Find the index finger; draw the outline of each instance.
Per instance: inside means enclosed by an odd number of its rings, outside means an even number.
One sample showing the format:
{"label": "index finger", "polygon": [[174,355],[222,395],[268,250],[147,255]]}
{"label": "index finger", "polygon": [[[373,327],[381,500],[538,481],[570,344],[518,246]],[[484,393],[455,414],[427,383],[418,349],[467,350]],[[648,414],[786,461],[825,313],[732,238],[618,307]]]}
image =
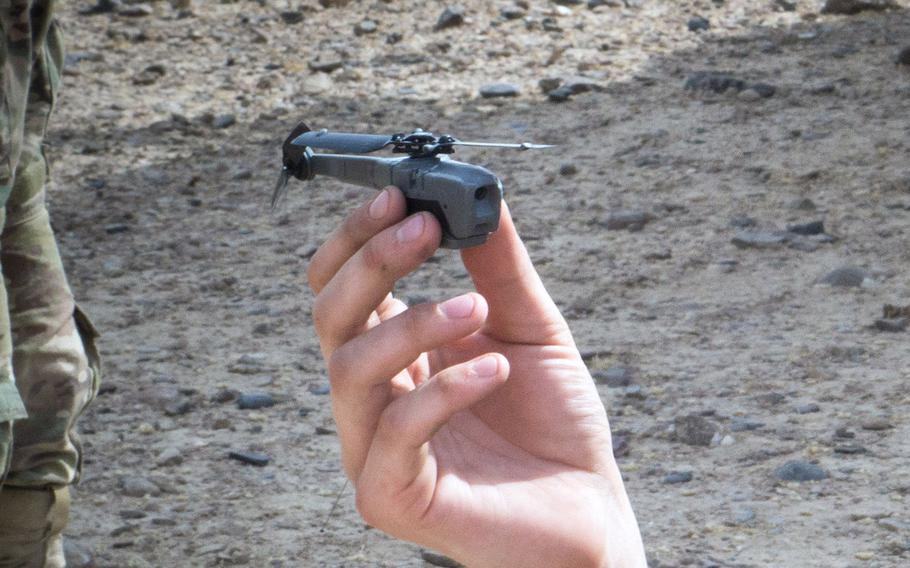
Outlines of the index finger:
{"label": "index finger", "polygon": [[508,206],[503,201],[499,228],[484,245],[463,249],[462,254],[463,262],[471,276],[477,291],[487,300],[489,307],[487,331],[496,338],[505,341],[519,343],[542,344],[564,339],[569,332],[567,324],[543,284],[514,225]]}

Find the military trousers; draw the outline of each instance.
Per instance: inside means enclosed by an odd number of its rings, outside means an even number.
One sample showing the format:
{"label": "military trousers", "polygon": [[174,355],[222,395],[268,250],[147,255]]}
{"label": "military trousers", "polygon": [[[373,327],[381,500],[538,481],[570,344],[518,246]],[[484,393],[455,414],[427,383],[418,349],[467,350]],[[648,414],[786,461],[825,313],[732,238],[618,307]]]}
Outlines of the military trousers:
{"label": "military trousers", "polygon": [[[97,333],[75,304],[64,271],[44,200],[49,169],[44,150],[45,129],[59,91],[64,54],[60,30],[53,18],[54,0],[0,0],[0,229],[0,267],[4,285],[0,287],[0,492],[24,489],[59,489],[77,481],[81,468],[81,447],[75,429],[76,420],[96,393],[101,374],[94,342]],[[5,514],[0,507],[0,521]]]}

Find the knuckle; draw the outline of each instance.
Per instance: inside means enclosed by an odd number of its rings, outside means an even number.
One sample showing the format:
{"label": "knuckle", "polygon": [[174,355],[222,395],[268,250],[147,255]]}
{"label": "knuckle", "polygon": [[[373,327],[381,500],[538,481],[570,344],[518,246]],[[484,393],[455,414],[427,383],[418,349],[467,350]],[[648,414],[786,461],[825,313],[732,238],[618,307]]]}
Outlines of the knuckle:
{"label": "knuckle", "polygon": [[312,314],[312,318],[314,327],[317,333],[320,337],[324,337],[329,334],[330,326],[330,315],[332,311],[328,305],[329,302],[324,294],[318,294],[313,301]]}
{"label": "knuckle", "polygon": [[377,493],[368,487],[361,487],[356,491],[355,500],[355,506],[359,514],[368,525],[375,527],[381,527],[383,524],[383,513],[385,509],[377,498]]}
{"label": "knuckle", "polygon": [[328,358],[327,365],[327,369],[332,390],[337,392],[343,385],[348,383],[348,379],[353,371],[352,359],[349,355],[349,349],[345,346],[341,346]]}

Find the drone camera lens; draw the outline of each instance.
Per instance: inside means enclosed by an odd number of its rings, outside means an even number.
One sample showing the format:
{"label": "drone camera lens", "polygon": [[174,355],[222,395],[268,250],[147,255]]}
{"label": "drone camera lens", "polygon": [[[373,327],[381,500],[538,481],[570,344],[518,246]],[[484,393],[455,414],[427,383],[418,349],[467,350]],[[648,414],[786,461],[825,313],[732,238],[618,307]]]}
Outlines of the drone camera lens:
{"label": "drone camera lens", "polygon": [[485,187],[480,187],[475,190],[475,192],[474,196],[477,201],[481,201],[487,198],[487,188]]}

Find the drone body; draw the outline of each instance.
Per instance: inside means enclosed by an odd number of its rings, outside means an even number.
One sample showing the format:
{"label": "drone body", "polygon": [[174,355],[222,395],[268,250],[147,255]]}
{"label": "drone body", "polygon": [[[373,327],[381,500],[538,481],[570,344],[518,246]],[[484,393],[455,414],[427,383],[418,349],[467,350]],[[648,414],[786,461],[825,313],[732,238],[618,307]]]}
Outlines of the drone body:
{"label": "drone body", "polygon": [[[409,214],[421,211],[430,212],[438,219],[442,228],[441,247],[457,249],[483,244],[489,235],[498,228],[502,195],[502,185],[498,177],[483,167],[452,160],[442,154],[452,153],[455,145],[502,146],[523,149],[541,147],[528,144],[503,145],[461,142],[449,136],[436,137],[420,129],[408,135],[400,134],[388,136],[312,131],[301,122],[285,141],[283,148],[283,170],[273,197],[273,206],[282,195],[290,175],[302,180],[309,180],[319,174],[357,185],[379,189],[392,185],[401,189],[405,197]],[[369,157],[356,154],[374,151],[393,144],[395,152],[409,154],[405,157]],[[313,153],[312,147],[342,152],[338,154]]]}

